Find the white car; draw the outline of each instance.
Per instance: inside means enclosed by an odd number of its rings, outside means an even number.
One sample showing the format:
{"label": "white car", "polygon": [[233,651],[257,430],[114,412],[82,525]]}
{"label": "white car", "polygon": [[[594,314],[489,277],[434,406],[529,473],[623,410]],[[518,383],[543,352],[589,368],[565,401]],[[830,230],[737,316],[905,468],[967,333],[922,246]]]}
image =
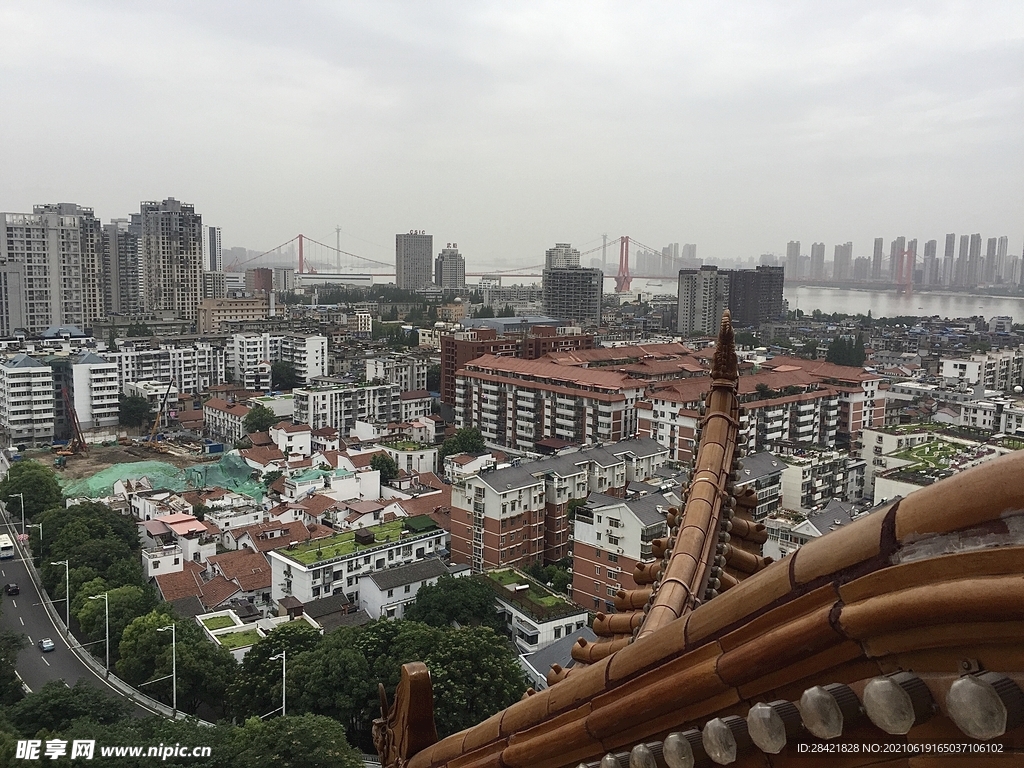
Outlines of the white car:
{"label": "white car", "polygon": [[55,645],[54,641],[50,638],[43,638],[38,642],[38,646],[42,652],[51,652],[55,650]]}

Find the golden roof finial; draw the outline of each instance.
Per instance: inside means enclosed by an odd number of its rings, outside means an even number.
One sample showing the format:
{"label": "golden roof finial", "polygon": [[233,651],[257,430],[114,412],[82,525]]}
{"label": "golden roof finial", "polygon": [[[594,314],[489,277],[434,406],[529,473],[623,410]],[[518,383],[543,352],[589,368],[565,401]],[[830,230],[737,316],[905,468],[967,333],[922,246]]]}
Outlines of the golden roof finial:
{"label": "golden roof finial", "polygon": [[735,336],[732,328],[730,312],[727,308],[723,314],[720,331],[716,344],[712,365],[712,379],[738,380],[738,367],[735,349]]}

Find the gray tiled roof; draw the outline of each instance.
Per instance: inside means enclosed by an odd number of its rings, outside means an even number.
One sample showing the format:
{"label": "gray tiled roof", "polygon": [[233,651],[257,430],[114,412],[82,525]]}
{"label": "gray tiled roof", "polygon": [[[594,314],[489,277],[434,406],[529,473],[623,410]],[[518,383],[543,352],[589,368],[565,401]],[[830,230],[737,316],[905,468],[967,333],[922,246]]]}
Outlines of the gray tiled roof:
{"label": "gray tiled roof", "polygon": [[598,493],[591,493],[587,500],[587,507],[594,510],[617,505],[625,505],[640,521],[645,526],[651,526],[666,520],[666,514],[658,510],[659,505],[666,510],[671,505],[662,494],[650,494],[646,496],[638,497],[629,500]]}
{"label": "gray tiled roof", "polygon": [[808,516],[808,520],[822,535],[826,534],[831,530],[850,525],[853,521],[852,514],[854,504],[832,499],[823,510],[813,515]]}
{"label": "gray tiled roof", "polygon": [[[485,482],[495,490],[500,491],[530,487],[542,482],[529,471],[526,466],[517,466],[480,474],[475,478]],[[528,466],[538,468],[539,462]]]}
{"label": "gray tiled roof", "polygon": [[779,458],[768,451],[748,455],[741,460],[745,468],[740,472],[740,484],[757,480],[771,475],[781,473],[787,465]]}
{"label": "gray tiled roof", "polygon": [[409,584],[449,574],[447,566],[437,558],[429,558],[409,564],[371,573],[369,577],[380,590],[392,589]]}
{"label": "gray tiled roof", "polygon": [[541,676],[545,676],[553,664],[557,664],[566,669],[572,667],[575,663],[571,655],[571,648],[577,642],[577,638],[582,637],[589,642],[597,641],[597,637],[590,627],[585,626],[579,630],[575,630],[541,649],[525,657],[528,662]]}
{"label": "gray tiled roof", "polygon": [[4,362],[5,367],[12,368],[36,368],[45,367],[45,364],[25,354],[19,354]]}

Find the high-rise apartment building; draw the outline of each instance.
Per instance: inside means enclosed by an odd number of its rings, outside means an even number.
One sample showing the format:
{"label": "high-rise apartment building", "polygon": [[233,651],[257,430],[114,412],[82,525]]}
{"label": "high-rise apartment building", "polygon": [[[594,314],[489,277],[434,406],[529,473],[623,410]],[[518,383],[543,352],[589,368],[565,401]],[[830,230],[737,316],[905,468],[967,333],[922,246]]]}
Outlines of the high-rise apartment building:
{"label": "high-rise apartment building", "polygon": [[958,255],[954,267],[954,276],[953,285],[957,287],[962,287],[967,285],[969,269],[968,264],[969,260],[970,236],[965,234],[960,236],[959,249]]}
{"label": "high-rise apartment building", "polygon": [[545,268],[542,275],[543,305],[545,313],[552,317],[569,320],[583,327],[595,327],[600,325],[603,291],[603,274],[600,269],[575,267]]}
{"label": "high-rise apartment building", "polygon": [[967,265],[966,287],[974,287],[983,281],[984,276],[983,269],[982,246],[982,239],[980,233],[970,235]]}
{"label": "high-rise apartment building", "polygon": [[39,333],[54,325],[75,325],[86,330],[105,315],[102,285],[102,242],[101,225],[91,209],[68,203],[35,206],[32,214],[5,213],[0,222],[0,287],[9,297],[16,292],[21,298],[0,306],[0,328],[22,328],[31,333]]}
{"label": "high-rise apartment building", "polygon": [[580,266],[580,252],[576,249],[572,248],[571,244],[563,243],[556,243],[555,248],[548,249],[545,254],[545,269],[572,268],[576,268]]}
{"label": "high-rise apartment building", "polygon": [[902,255],[906,248],[906,239],[903,235],[892,241],[890,247],[889,270],[889,282],[897,282],[898,269],[902,263]]}
{"label": "high-rise apartment building", "polygon": [[433,237],[420,230],[413,230],[408,233],[396,234],[396,285],[400,288],[408,290],[419,290],[432,283],[433,271]]}
{"label": "high-rise apartment building", "polygon": [[449,243],[446,248],[442,249],[435,261],[434,268],[434,283],[444,289],[461,289],[465,287],[465,258],[459,253],[457,243]]}
{"label": "high-rise apartment building", "polygon": [[848,280],[852,278],[853,244],[849,240],[846,244],[837,244],[834,250],[833,271],[832,276],[834,280],[839,281]]}
{"label": "high-rise apartment building", "polygon": [[884,243],[883,238],[879,237],[874,239],[873,248],[873,253],[871,265],[871,280],[882,280],[883,258],[883,247]]}
{"label": "high-rise apartment building", "polygon": [[930,240],[925,243],[924,254],[922,265],[922,284],[926,286],[938,285],[940,282],[940,264],[937,259],[937,240]]}
{"label": "high-rise apartment building", "polygon": [[696,270],[680,269],[678,281],[677,318],[677,330],[680,334],[689,335],[695,334],[714,335],[719,331],[722,314],[729,305],[730,275],[728,271],[719,271],[716,266],[705,265]]}
{"label": "high-rise apartment building", "polygon": [[108,313],[115,314],[134,315],[142,311],[142,278],[139,247],[139,234],[137,225],[131,225],[128,219],[118,218],[103,226],[103,286]]}
{"label": "high-rise apartment building", "polygon": [[810,268],[809,276],[811,280],[824,280],[825,276],[825,244],[822,242],[816,242],[811,245]]}
{"label": "high-rise apartment building", "polygon": [[955,253],[956,237],[955,233],[948,233],[945,237],[944,254],[942,266],[941,283],[944,286],[949,286],[954,284],[955,268]]}
{"label": "high-rise apartment building", "polygon": [[144,302],[144,311],[170,311],[183,320],[196,320],[198,306],[203,294],[203,228],[201,215],[196,213],[193,205],[180,202],[173,198],[168,198],[160,202],[144,201],[139,214],[133,214],[132,221],[139,226]]}
{"label": "high-rise apartment building", "polygon": [[729,276],[728,307],[731,312],[733,325],[737,327],[755,326],[764,322],[781,319],[783,314],[784,267],[762,265],[753,270],[737,270],[719,273]]}
{"label": "high-rise apartment building", "polygon": [[996,253],[995,278],[995,282],[1009,282],[1008,277],[1007,262],[1008,248],[1008,236],[1002,236],[997,239]]}
{"label": "high-rise apartment building", "polygon": [[206,263],[205,270],[212,272],[223,272],[223,257],[221,235],[221,227],[206,227],[206,236],[205,240],[206,252]]}
{"label": "high-rise apartment building", "polygon": [[786,274],[789,278],[795,280],[803,277],[800,250],[801,246],[800,241],[791,241],[787,244],[786,263],[785,261]]}

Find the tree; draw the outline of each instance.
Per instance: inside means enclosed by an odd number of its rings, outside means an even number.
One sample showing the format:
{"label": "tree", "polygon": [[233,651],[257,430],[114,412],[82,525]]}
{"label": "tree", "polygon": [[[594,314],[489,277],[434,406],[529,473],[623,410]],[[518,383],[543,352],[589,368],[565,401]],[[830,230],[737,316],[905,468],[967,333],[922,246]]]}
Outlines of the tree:
{"label": "tree", "polygon": [[514,317],[516,313],[514,306],[510,304],[506,304],[500,311],[498,314],[498,317]]}
{"label": "tree", "polygon": [[379,452],[372,456],[370,463],[370,468],[380,472],[380,479],[381,483],[387,483],[398,477],[399,469],[397,464],[393,458],[388,454],[384,452]]}
{"label": "tree", "polygon": [[495,316],[494,309],[490,306],[483,306],[476,310],[474,317],[479,318],[494,318]]}
{"label": "tree", "polygon": [[126,427],[139,428],[150,423],[154,415],[152,407],[148,399],[140,395],[130,395],[120,397],[119,410],[119,424]]}
{"label": "tree", "polygon": [[[276,390],[290,390],[299,385],[299,379],[295,369],[294,364],[288,361],[276,361],[271,365],[272,387]],[[255,431],[264,431],[262,430],[252,430]]]}
{"label": "tree", "polygon": [[445,440],[442,444],[439,454],[439,460],[443,460],[446,456],[461,453],[478,453],[484,451],[486,447],[483,436],[479,429],[474,427],[467,427],[458,430],[455,435]]}
{"label": "tree", "polygon": [[236,751],[235,764],[249,768],[321,768],[328,766],[339,768],[362,768],[363,762],[358,752],[350,746],[346,738],[344,725],[327,717],[307,714],[262,720],[254,717],[247,720],[243,726],[235,732],[234,742]]}
{"label": "tree", "polygon": [[[320,637],[319,633],[305,622],[291,622],[278,627],[265,637],[257,641],[247,652],[228,690],[228,699],[236,715],[244,717],[264,715],[280,707],[281,699],[281,660],[271,661],[270,657],[280,654],[285,649],[287,658],[295,660],[301,653],[315,649]],[[288,686],[295,696],[298,692],[294,687],[294,674]]]}
{"label": "tree", "polygon": [[[158,602],[154,591],[150,586],[142,587],[131,585],[104,590],[107,597],[106,601],[86,599],[81,602],[81,606],[75,613],[83,632],[93,641],[104,641],[109,634],[111,660],[116,660],[120,640],[125,629],[138,617],[150,612]],[[99,642],[90,649],[98,655],[105,653],[103,642]]]}
{"label": "tree", "polygon": [[265,432],[281,420],[270,408],[261,404],[257,403],[249,411],[243,419],[242,423],[244,430],[248,433]]}
{"label": "tree", "polygon": [[800,349],[800,356],[813,360],[817,360],[817,341],[812,339],[806,342]]}
{"label": "tree", "polygon": [[438,733],[441,738],[476,724],[520,699],[527,686],[525,676],[506,642],[487,627],[467,627],[449,630],[423,660],[431,674],[435,704],[435,717]]}
{"label": "tree", "polygon": [[123,701],[108,695],[83,680],[78,681],[73,688],[67,687],[62,680],[54,680],[47,683],[38,691],[26,697],[8,709],[8,716],[12,724],[22,736],[29,737],[44,729],[57,732],[69,727],[75,719],[86,718],[94,723],[109,724],[116,722],[126,714],[127,706]]}
{"label": "tree", "polygon": [[24,636],[8,630],[3,630],[0,634],[0,708],[6,707],[20,700],[23,694],[21,684],[16,673],[16,663],[19,652],[27,643]]}
{"label": "tree", "polygon": [[263,485],[268,488],[277,480],[283,476],[283,471],[279,470],[274,470],[267,472],[263,475]]}
{"label": "tree", "polygon": [[[122,634],[119,649],[118,674],[135,686],[172,674],[171,632],[158,632],[159,628],[175,623],[177,658],[177,689],[179,708],[188,712],[196,712],[202,703],[216,710],[224,707],[227,689],[236,674],[237,664],[229,651],[221,646],[207,641],[197,624],[190,620],[173,621],[175,617],[168,612],[166,604],[162,604],[154,610],[133,620]],[[146,692],[168,704],[172,702],[172,683],[169,678],[145,687]]]}
{"label": "tree", "polygon": [[[52,469],[32,460],[23,460],[12,464],[6,476],[0,483],[0,497],[8,508],[8,512],[13,516],[20,515],[22,502],[26,519],[34,520],[36,516],[45,510],[60,505],[63,497],[56,475]],[[22,494],[16,501],[11,502],[18,494]]]}
{"label": "tree", "polygon": [[354,743],[360,729],[364,729],[374,712],[372,708],[377,699],[376,682],[371,672],[369,663],[361,652],[352,646],[353,631],[340,630],[327,635],[314,650],[299,654],[292,668],[298,693],[295,703],[296,710],[331,717],[346,726],[350,742]]}
{"label": "tree", "polygon": [[456,623],[462,626],[484,625],[500,633],[505,627],[496,610],[494,592],[478,578],[456,578],[443,575],[435,585],[426,585],[420,588],[413,604],[405,609],[406,620],[422,622],[434,627],[446,627]]}

